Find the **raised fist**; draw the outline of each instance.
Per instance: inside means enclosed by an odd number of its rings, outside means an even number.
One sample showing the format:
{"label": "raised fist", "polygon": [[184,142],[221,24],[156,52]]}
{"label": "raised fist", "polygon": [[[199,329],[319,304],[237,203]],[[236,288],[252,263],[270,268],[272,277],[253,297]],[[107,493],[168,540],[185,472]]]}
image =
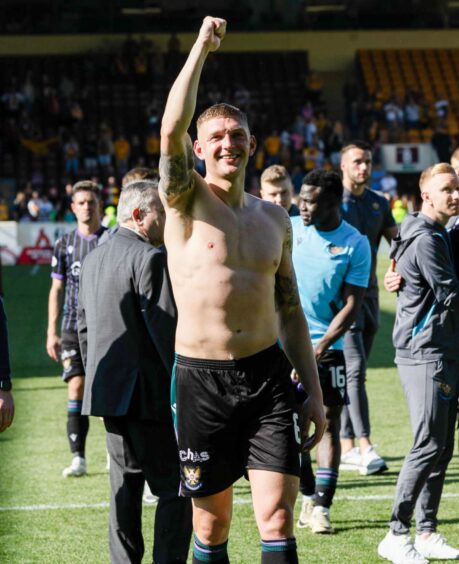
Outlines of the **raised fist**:
{"label": "raised fist", "polygon": [[212,52],[218,50],[226,32],[226,20],[209,16],[204,19],[200,30],[198,39],[207,45],[208,49]]}

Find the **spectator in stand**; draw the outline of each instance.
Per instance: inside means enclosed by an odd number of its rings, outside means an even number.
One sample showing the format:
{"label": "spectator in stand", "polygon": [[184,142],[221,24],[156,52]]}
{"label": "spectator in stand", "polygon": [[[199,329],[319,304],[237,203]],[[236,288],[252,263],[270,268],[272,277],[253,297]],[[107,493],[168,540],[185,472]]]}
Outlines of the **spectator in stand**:
{"label": "spectator in stand", "polygon": [[333,128],[327,142],[330,162],[334,168],[338,168],[340,163],[341,155],[341,149],[343,145],[344,141],[344,132],[342,124],[340,121],[336,121],[333,126]]}
{"label": "spectator in stand", "polygon": [[98,169],[98,157],[97,136],[95,130],[90,130],[87,134],[84,141],[83,148],[83,162],[85,171],[89,174],[94,174]]}
{"label": "spectator in stand", "polygon": [[38,221],[42,202],[39,192],[37,190],[33,190],[31,197],[27,203],[27,207],[30,217],[32,221]]}
{"label": "spectator in stand", "polygon": [[397,198],[397,191],[398,181],[390,172],[386,172],[380,182],[381,186],[381,191],[386,198],[390,201],[395,198]]}
{"label": "spectator in stand", "polygon": [[303,183],[304,173],[303,169],[300,165],[295,165],[292,170],[291,178],[294,192],[295,195],[298,195],[301,189]]}
{"label": "spectator in stand", "polygon": [[371,189],[376,191],[381,192],[382,188],[381,187],[381,181],[385,174],[385,172],[380,162],[375,162],[372,168],[370,179],[371,185]]}
{"label": "spectator in stand", "polygon": [[48,196],[45,192],[41,196],[41,201],[38,218],[38,221],[43,222],[48,222],[53,220],[54,208],[53,204],[49,201]]}
{"label": "spectator in stand", "polygon": [[420,125],[420,112],[421,110],[419,105],[416,101],[413,96],[409,96],[405,105],[404,110],[405,123],[407,129],[418,129]]}
{"label": "spectator in stand", "polygon": [[323,166],[324,160],[324,155],[323,151],[320,146],[320,141],[316,138],[314,138],[310,146],[305,147],[303,151],[304,163],[304,169],[307,173],[314,169],[319,168]]}
{"label": "spectator in stand", "polygon": [[307,122],[313,120],[315,112],[314,113],[314,108],[310,100],[306,100],[305,104],[302,106],[301,111],[301,115],[305,122]]}
{"label": "spectator in stand", "polygon": [[431,139],[431,144],[436,152],[439,162],[449,162],[450,157],[452,149],[452,139],[448,132],[447,128],[443,121],[440,121],[437,126],[435,131]]}
{"label": "spectator in stand", "polygon": [[277,130],[272,130],[270,134],[265,139],[263,145],[265,152],[265,166],[269,166],[271,165],[278,164],[280,160],[280,155],[281,141]]}
{"label": "spectator in stand", "polygon": [[262,199],[271,202],[284,208],[288,213],[290,217],[299,216],[299,208],[292,202],[293,194],[293,187],[291,179],[285,167],[278,165],[272,165],[265,169],[262,174],[260,180],[261,189],[260,194]]}
{"label": "spectator in stand", "polygon": [[145,147],[146,151],[148,164],[153,168],[156,166],[159,158],[160,146],[160,141],[159,136],[156,131],[150,131],[146,138],[146,143]]}
{"label": "spectator in stand", "polygon": [[313,71],[307,74],[306,81],[306,92],[308,97],[313,104],[319,104],[321,100],[323,87],[323,83],[320,75],[316,72]]}
{"label": "spectator in stand", "polygon": [[393,203],[392,214],[398,227],[408,214],[408,210],[402,198],[397,198]]}
{"label": "spectator in stand", "polygon": [[389,130],[392,140],[396,140],[397,136],[404,125],[404,116],[403,111],[396,97],[391,97],[388,102],[384,106],[385,120]]}
{"label": "spectator in stand", "polygon": [[[449,103],[447,99],[443,97],[440,96],[436,101],[434,104],[435,109],[437,118],[441,120],[445,119],[447,117],[449,108]],[[447,162],[447,160],[443,161],[441,162]]]}
{"label": "spectator in stand", "polygon": [[18,191],[13,202],[13,220],[20,222],[24,222],[31,221],[31,217],[28,210],[26,193],[23,191]]}
{"label": "spectator in stand", "polygon": [[130,168],[138,167],[139,159],[141,159],[144,153],[143,148],[143,144],[138,134],[132,134],[130,141],[130,153],[129,158]]}
{"label": "spectator in stand", "polygon": [[312,145],[316,137],[317,137],[318,129],[314,118],[310,118],[305,121],[304,132],[304,134],[305,144],[309,146]]}
{"label": "spectator in stand", "polygon": [[19,117],[23,106],[25,101],[25,97],[21,92],[17,91],[15,86],[13,85],[8,92],[2,95],[1,100],[3,102],[7,117],[14,119],[16,121]]}
{"label": "spectator in stand", "polygon": [[9,219],[9,207],[5,197],[0,196],[0,221],[8,221]]}
{"label": "spectator in stand", "polygon": [[63,148],[65,164],[65,171],[67,175],[71,175],[73,173],[75,176],[78,172],[79,166],[79,151],[80,151],[78,142],[73,134],[68,141],[64,144]]}
{"label": "spectator in stand", "polygon": [[130,148],[130,144],[128,140],[122,132],[115,141],[114,144],[115,157],[117,169],[119,174],[123,175],[127,172],[129,164]]}
{"label": "spectator in stand", "polygon": [[112,157],[114,153],[114,147],[112,139],[112,131],[106,124],[102,124],[100,129],[100,133],[97,147],[99,163],[103,170],[107,170],[111,166],[112,162]]}
{"label": "spectator in stand", "polygon": [[107,185],[104,190],[104,202],[106,206],[117,206],[119,201],[120,189],[117,185],[117,182],[115,176],[109,176],[107,179]]}

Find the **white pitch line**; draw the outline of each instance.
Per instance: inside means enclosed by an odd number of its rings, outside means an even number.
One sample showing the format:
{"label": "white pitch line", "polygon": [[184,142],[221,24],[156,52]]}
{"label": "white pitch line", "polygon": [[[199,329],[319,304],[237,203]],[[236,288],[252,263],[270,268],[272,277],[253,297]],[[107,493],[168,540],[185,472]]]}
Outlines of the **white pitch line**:
{"label": "white pitch line", "polygon": [[[79,504],[54,504],[44,505],[46,504],[3,507],[0,506],[0,512],[11,511],[33,511],[56,510],[79,509],[86,509],[109,508],[109,502],[99,502],[101,503],[87,504],[83,503]],[[337,496],[333,499],[336,501],[390,501],[394,499],[394,495],[381,495],[351,496]],[[233,501],[235,505],[240,505],[251,504],[252,500],[249,498],[237,498]],[[441,498],[459,498],[459,493],[444,493]],[[302,501],[300,497],[298,501]]]}

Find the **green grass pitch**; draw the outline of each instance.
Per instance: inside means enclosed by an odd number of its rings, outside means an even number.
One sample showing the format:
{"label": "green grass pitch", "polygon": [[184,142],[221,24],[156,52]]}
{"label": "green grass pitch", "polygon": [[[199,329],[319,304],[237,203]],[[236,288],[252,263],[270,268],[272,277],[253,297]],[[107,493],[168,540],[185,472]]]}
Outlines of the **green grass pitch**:
{"label": "green grass pitch", "polygon": [[[63,479],[60,474],[70,459],[65,433],[66,405],[66,389],[59,377],[60,367],[47,358],[45,348],[47,297],[50,282],[48,267],[4,267],[4,280],[14,374],[14,394],[17,412],[13,426],[0,436],[0,562],[7,564],[45,563],[49,564],[108,563],[107,530],[109,485],[105,467],[106,461],[103,426],[98,419],[92,417],[88,443],[88,476],[78,479]],[[296,530],[300,563],[370,564],[379,561],[376,552],[377,545],[386,532],[397,475],[411,439],[406,406],[393,362],[393,353],[390,336],[393,322],[395,298],[382,290],[381,295],[381,328],[373,350],[368,378],[373,440],[389,465],[389,471],[380,476],[362,477],[354,473],[342,471],[331,515],[338,534],[331,536],[314,535],[306,530]],[[253,516],[248,482],[242,480],[235,486],[235,504],[229,547],[230,560],[236,564],[251,564],[260,560],[259,539]],[[449,469],[440,514],[440,530],[452,544],[459,545],[459,458],[456,451]],[[152,525],[154,506],[144,506],[144,529],[146,544],[145,562],[151,561]],[[387,260],[382,259],[379,270],[383,272],[387,266]],[[301,507],[298,500],[296,517]]]}

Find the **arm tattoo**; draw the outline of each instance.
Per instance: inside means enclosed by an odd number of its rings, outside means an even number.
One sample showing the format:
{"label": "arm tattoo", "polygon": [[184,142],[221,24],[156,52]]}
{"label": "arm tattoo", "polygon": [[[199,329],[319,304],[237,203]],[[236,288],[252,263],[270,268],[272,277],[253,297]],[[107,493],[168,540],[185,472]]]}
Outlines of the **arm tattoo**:
{"label": "arm tattoo", "polygon": [[293,270],[291,270],[290,276],[283,276],[277,273],[275,279],[275,296],[277,309],[280,309],[284,307],[291,308],[295,308],[300,305],[300,303],[296,278]]}
{"label": "arm tattoo", "polygon": [[291,254],[293,246],[293,237],[291,219],[288,217],[286,219],[286,233],[284,241],[284,248]]}
{"label": "arm tattoo", "polygon": [[170,156],[162,155],[160,159],[159,168],[161,181],[160,185],[162,190],[168,198],[173,198],[192,191],[195,183],[190,162],[193,163],[193,159],[191,162],[186,154],[178,154],[180,155]]}

